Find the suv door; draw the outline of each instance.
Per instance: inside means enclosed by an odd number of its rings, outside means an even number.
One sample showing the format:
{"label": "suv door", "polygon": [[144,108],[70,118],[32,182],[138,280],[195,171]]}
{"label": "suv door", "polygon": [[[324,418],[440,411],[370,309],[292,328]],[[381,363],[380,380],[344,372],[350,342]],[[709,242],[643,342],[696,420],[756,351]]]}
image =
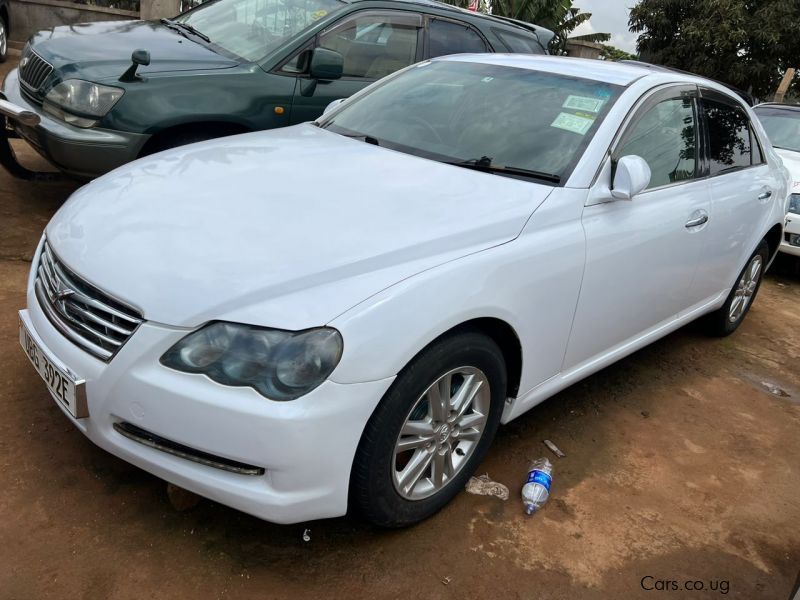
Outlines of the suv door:
{"label": "suv door", "polygon": [[482,53],[493,51],[478,31],[469,25],[459,21],[440,17],[428,17],[426,31],[426,43],[425,58],[432,58],[451,54],[466,53]]}
{"label": "suv door", "polygon": [[[334,100],[348,97],[375,81],[420,60],[422,48],[422,15],[416,12],[381,10],[366,10],[350,14],[320,33],[313,44],[298,53],[281,67],[280,73],[298,73],[290,116],[290,125],[312,120],[318,117],[327,105]],[[307,75],[309,59],[313,46],[326,48],[340,53],[344,60],[342,77],[338,80],[313,82]]]}
{"label": "suv door", "polygon": [[[613,350],[624,349],[625,345],[672,322],[679,313],[698,301],[690,292],[698,261],[702,258],[707,244],[706,225],[710,203],[709,183],[702,175],[699,146],[698,92],[695,86],[675,85],[655,91],[645,97],[634,111],[590,191],[582,219],[586,243],[586,266],[571,337],[563,368],[569,369]],[[613,166],[621,157],[637,154],[649,164],[652,174],[648,188],[630,201],[609,201]]]}
{"label": "suv door", "polygon": [[773,194],[782,187],[775,173],[769,167],[747,112],[738,100],[718,91],[701,88],[701,103],[708,147],[710,185],[712,204],[709,226],[710,244],[701,264],[697,280],[703,294],[709,296],[729,289],[750,255],[754,251],[772,207]]}

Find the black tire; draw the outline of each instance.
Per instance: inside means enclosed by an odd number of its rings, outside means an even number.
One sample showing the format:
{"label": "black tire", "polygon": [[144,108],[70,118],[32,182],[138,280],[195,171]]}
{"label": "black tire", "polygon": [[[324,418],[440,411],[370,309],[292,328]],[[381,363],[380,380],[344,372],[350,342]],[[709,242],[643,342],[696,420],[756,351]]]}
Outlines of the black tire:
{"label": "black tire", "polygon": [[6,61],[8,54],[8,42],[9,44],[8,35],[9,29],[8,24],[2,16],[0,16],[0,64]]}
{"label": "black tire", "polygon": [[[439,339],[420,353],[403,369],[374,412],[365,428],[357,450],[352,472],[350,493],[351,507],[374,525],[394,528],[412,525],[433,515],[460,492],[485,456],[498,428],[506,394],[506,368],[501,350],[493,340],[476,331],[464,330]],[[460,466],[440,489],[428,497],[416,500],[407,499],[398,492],[394,482],[396,462],[394,451],[401,429],[424,393],[445,374],[461,367],[477,369],[485,376],[490,392],[488,413],[482,433]]]}
{"label": "black tire", "polygon": [[[754,302],[763,279],[769,258],[769,248],[766,242],[762,240],[757,248],[749,258],[744,268],[737,278],[733,285],[730,293],[722,307],[706,317],[705,322],[708,332],[712,335],[722,337],[730,335],[740,326]],[[756,257],[760,257],[761,262],[760,269],[753,293],[743,310],[734,319],[731,315],[731,308],[737,297],[737,291],[742,280]]]}

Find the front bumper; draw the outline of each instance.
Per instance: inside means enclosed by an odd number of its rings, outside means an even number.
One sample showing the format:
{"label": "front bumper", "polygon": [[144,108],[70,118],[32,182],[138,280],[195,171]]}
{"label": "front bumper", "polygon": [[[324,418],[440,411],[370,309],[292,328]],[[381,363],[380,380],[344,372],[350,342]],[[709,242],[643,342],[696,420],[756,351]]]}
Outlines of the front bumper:
{"label": "front bumper", "polygon": [[87,129],[75,127],[52,117],[39,106],[32,103],[21,94],[19,81],[18,70],[14,69],[7,75],[0,97],[4,97],[14,108],[37,115],[40,123],[32,125],[8,113],[12,111],[0,111],[9,121],[15,132],[24,139],[46,159],[64,173],[80,179],[92,179],[137,158],[149,135],[94,128]]}
{"label": "front bumper", "polygon": [[[85,379],[89,417],[74,420],[58,401],[65,414],[90,440],[114,455],[183,488],[258,517],[275,523],[293,523],[346,514],[351,465],[365,424],[394,379],[354,384],[339,384],[328,381],[304,397],[290,402],[268,401],[249,388],[226,388],[202,376],[184,374],[160,366],[158,357],[188,332],[145,321],[109,363],[96,359],[63,337],[48,320],[29,284],[27,299],[29,308],[20,315],[44,349]],[[195,462],[135,441],[119,431],[119,424],[124,422],[203,453],[262,468],[260,474],[243,474]]]}
{"label": "front bumper", "polygon": [[779,249],[783,252],[792,255],[800,257],[800,215],[789,212],[786,217],[784,232],[784,236]]}

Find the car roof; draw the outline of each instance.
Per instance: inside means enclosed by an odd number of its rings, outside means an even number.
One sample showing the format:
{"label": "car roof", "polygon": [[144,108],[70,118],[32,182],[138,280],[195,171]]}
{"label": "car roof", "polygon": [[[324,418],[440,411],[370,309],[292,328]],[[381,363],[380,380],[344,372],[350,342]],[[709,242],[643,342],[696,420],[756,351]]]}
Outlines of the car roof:
{"label": "car roof", "polygon": [[788,111],[800,113],[800,105],[796,104],[788,104],[773,102],[768,102],[766,103],[762,103],[755,106],[754,110],[761,108],[779,109],[783,109]]}
{"label": "car roof", "polygon": [[[496,54],[464,54],[445,56],[433,60],[442,60],[472,62],[476,62],[534,70],[543,70],[553,73],[601,81],[616,85],[627,86],[641,78],[655,75],[652,70],[638,66],[603,60],[544,55],[494,53]],[[679,79],[688,80],[690,76],[686,76]]]}

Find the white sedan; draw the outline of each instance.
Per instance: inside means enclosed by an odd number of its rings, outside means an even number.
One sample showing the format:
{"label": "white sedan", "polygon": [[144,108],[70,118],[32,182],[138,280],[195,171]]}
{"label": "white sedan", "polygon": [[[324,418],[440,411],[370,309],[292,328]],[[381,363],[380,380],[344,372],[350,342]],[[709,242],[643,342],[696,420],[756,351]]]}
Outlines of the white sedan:
{"label": "white sedan", "polygon": [[412,65],[331,109],[316,122],[192,145],[137,161],[90,183],[74,194],[49,223],[37,251],[28,286],[27,309],[20,311],[20,341],[60,408],[87,437],[113,454],[182,487],[270,521],[286,523],[343,515],[350,507],[381,526],[405,526],[432,515],[458,493],[485,456],[498,428],[573,383],[699,317],[717,334],[730,334],[741,324],[782,239],[788,175],[749,108],[725,88],[704,79],[597,61],[516,55],[461,55]]}
{"label": "white sedan", "polygon": [[793,105],[766,103],[754,107],[754,111],[761,122],[777,154],[781,157],[791,176],[792,184],[787,211],[784,236],[779,250],[791,255],[800,256],[800,105]]}

